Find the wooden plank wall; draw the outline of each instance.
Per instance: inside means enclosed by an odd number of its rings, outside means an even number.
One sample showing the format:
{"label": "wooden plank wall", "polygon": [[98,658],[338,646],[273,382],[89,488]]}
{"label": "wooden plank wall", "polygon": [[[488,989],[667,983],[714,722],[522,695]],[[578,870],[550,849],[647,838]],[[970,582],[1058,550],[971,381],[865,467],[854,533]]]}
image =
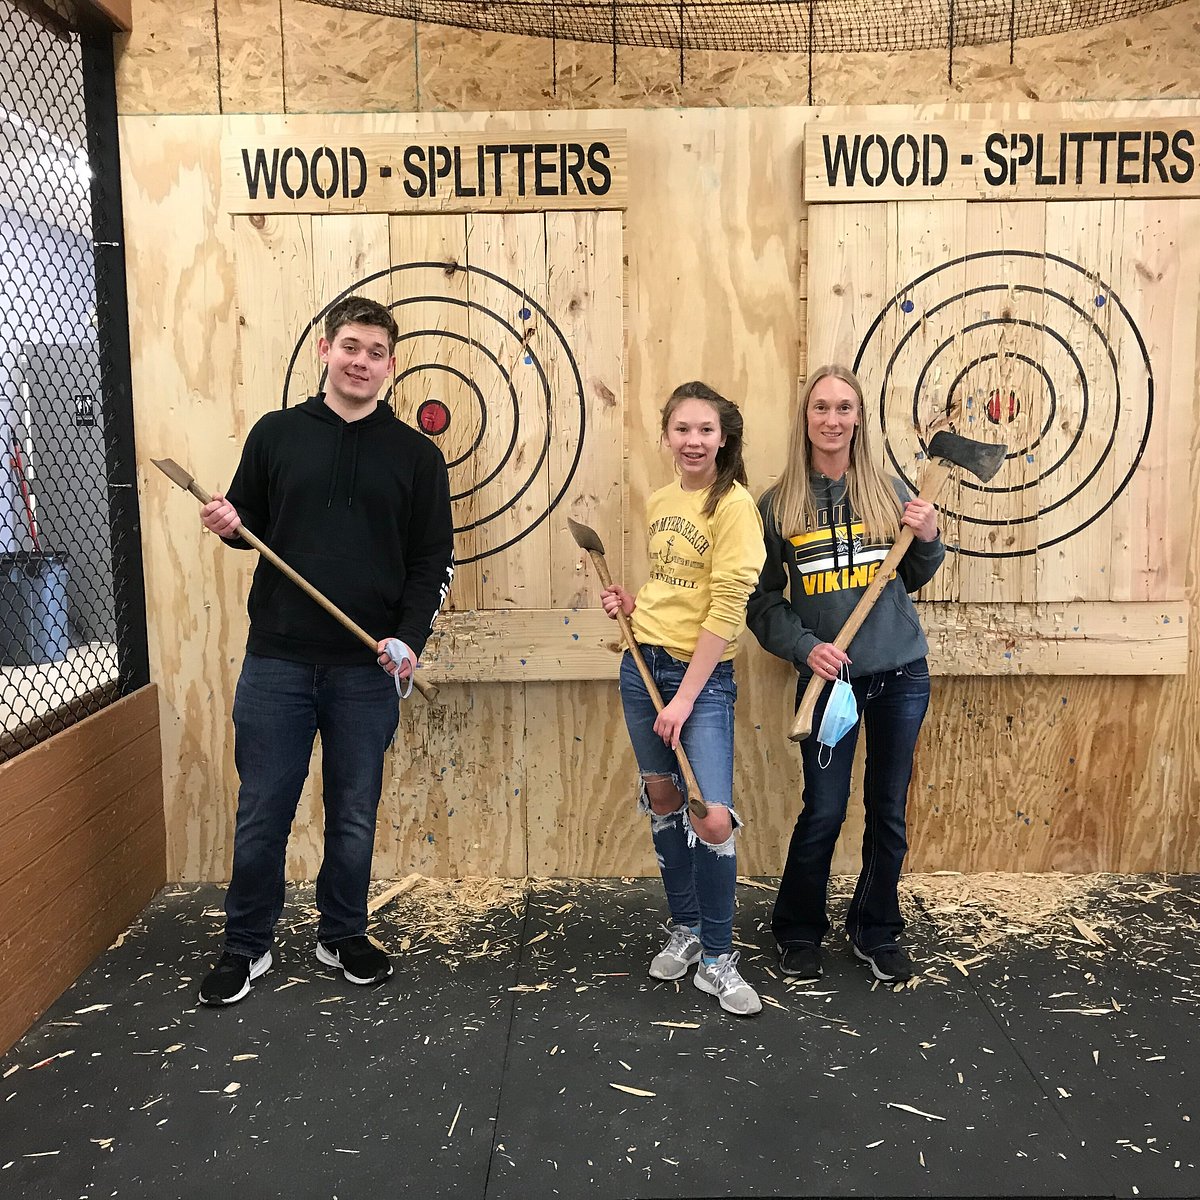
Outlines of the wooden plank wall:
{"label": "wooden plank wall", "polygon": [[0,913],[4,913],[4,931],[0,941],[0,1051],[9,1048],[37,1018],[128,925],[165,881],[166,855],[157,687],[147,686],[0,766],[0,793],[6,800],[0,816]]}
{"label": "wooden plank wall", "polygon": [[[631,512],[670,471],[656,447],[656,405],[681,378],[706,377],[746,406],[752,486],[763,488],[780,468],[784,422],[806,362],[807,224],[799,192],[798,152],[807,110],[644,111],[677,102],[794,104],[804,93],[803,63],[766,56],[689,55],[689,83],[679,92],[667,56],[622,50],[614,85],[608,47],[559,47],[558,94],[551,85],[548,45],[420,26],[398,39],[396,23],[286,1],[195,4],[195,21],[181,20],[177,5],[135,0],[135,31],[119,53],[122,96],[123,123],[135,389],[140,453],[175,456],[212,487],[227,480],[250,417],[233,403],[242,367],[233,313],[236,257],[231,223],[217,219],[218,146],[202,115],[229,112],[563,108],[607,104],[627,111],[531,114],[542,126],[626,127],[633,189],[626,221],[627,490]],[[915,869],[1180,870],[1200,867],[1200,663],[1193,639],[1184,676],[939,677],[914,779],[910,865]],[[448,683],[437,708],[409,704],[388,770],[375,872],[641,874],[655,870],[643,823],[632,814],[633,765],[612,683],[587,679],[548,683]],[[227,878],[234,789],[228,714],[245,632],[244,601],[251,563],[202,541],[191,502],[144,475],[143,508],[154,677],[161,681],[170,878]],[[1010,100],[1027,116],[1030,95],[1098,101],[1125,97],[1200,93],[1194,2],[1140,21],[1019,47],[1014,67],[993,48],[964,52],[958,84],[944,87],[944,56],[847,56],[818,63],[819,100]],[[791,687],[788,669],[751,647],[739,665],[738,805],[750,823],[741,850],[745,870],[777,872],[798,805],[798,762],[783,738]],[[1196,535],[1200,455],[1193,432],[1187,490],[1187,615],[1195,622],[1200,539]],[[287,866],[293,877],[312,877],[318,863],[320,808],[307,793]],[[960,611],[933,637],[987,639],[993,633]],[[862,826],[850,822],[835,866],[852,867]],[[632,581],[646,565],[630,528],[624,552]],[[1016,613],[1005,633],[1016,643],[1037,614]],[[281,256],[314,253],[281,228]],[[1094,104],[1061,110],[1120,116],[1122,105]],[[1081,58],[1105,62],[1104,94]],[[432,118],[408,114],[405,129]],[[453,112],[432,119],[455,128]]]}

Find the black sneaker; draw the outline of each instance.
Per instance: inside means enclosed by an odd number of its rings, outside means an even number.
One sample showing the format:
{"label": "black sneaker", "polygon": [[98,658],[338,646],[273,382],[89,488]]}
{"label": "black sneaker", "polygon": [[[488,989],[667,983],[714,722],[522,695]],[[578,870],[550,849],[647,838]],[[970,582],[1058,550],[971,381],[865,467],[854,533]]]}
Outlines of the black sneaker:
{"label": "black sneaker", "polygon": [[317,942],[316,955],[319,961],[328,966],[341,969],[344,976],[349,982],[362,985],[368,985],[381,982],[393,973],[388,954],[370,938],[363,934],[330,943]]}
{"label": "black sneaker", "polygon": [[802,980],[817,980],[823,976],[822,952],[819,946],[812,944],[803,944],[794,946],[778,946],[778,961],[781,972],[787,977]]}
{"label": "black sneaker", "polygon": [[869,965],[876,979],[884,982],[895,983],[905,982],[912,978],[915,972],[913,964],[906,951],[897,944],[887,944],[868,952],[851,942],[854,955]]}
{"label": "black sneaker", "polygon": [[257,959],[226,950],[202,983],[198,993],[201,1004],[217,1006],[234,1004],[243,999],[250,991],[252,982],[270,969],[273,960],[270,950]]}

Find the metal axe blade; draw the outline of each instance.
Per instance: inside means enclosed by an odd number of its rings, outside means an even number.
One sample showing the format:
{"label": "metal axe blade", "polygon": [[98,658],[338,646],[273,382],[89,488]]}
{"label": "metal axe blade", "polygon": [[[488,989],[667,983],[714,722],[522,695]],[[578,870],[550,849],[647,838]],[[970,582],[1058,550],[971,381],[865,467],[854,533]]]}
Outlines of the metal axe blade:
{"label": "metal axe blade", "polygon": [[966,438],[947,430],[939,430],[928,443],[927,458],[939,459],[969,472],[981,481],[986,482],[997,473],[1007,454],[1007,445],[987,443]]}
{"label": "metal axe blade", "polygon": [[602,541],[593,529],[568,517],[567,522],[568,528],[577,544],[582,549],[604,555],[605,549]]}

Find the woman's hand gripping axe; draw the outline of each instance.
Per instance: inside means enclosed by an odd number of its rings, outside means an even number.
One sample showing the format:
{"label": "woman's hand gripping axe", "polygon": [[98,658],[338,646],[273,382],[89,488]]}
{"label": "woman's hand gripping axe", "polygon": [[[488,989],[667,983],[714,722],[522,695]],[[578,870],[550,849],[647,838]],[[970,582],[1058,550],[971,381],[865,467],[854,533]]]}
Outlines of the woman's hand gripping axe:
{"label": "woman's hand gripping axe", "polygon": [[[921,480],[919,498],[935,504],[954,467],[961,468],[985,483],[994,476],[1003,462],[1007,452],[1006,445],[975,441],[941,429],[930,440],[927,453],[929,464]],[[914,539],[913,528],[904,525],[892,548],[879,566],[876,575],[832,643],[845,653]],[[808,683],[788,736],[793,741],[803,741],[811,733],[815,706],[826,680],[814,673]]]}
{"label": "woman's hand gripping axe", "polygon": [[[589,553],[603,588],[611,587],[612,579],[606,564],[604,546],[598,535],[587,526],[568,518],[567,524],[578,546]],[[626,615],[619,607],[616,616],[624,641],[637,667],[657,711],[661,713],[664,707],[661,695],[650,673],[634,637]],[[682,745],[674,749],[686,787],[689,810],[698,818],[707,817],[708,811],[692,768]]]}
{"label": "woman's hand gripping axe", "polygon": [[[338,607],[278,556],[275,552],[242,524],[236,534],[254,548],[291,581],[374,652],[378,654],[378,639],[373,638]],[[171,459],[150,460],[176,484],[188,491],[203,504],[208,504],[212,498],[184,469]],[[434,703],[438,694],[435,686],[420,679],[414,673],[413,682],[427,702]]]}

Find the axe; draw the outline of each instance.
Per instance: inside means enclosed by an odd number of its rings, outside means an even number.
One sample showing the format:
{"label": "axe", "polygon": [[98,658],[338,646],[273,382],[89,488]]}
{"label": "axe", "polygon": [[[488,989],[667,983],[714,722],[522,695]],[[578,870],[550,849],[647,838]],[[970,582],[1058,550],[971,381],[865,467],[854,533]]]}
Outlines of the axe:
{"label": "axe", "polygon": [[[997,473],[1008,451],[1005,445],[975,441],[941,429],[930,439],[927,456],[930,461],[921,481],[918,497],[935,504],[954,467],[960,468],[986,483]],[[868,587],[832,643],[845,653],[892,576],[915,537],[911,526],[902,526],[901,531]],[[826,680],[814,672],[806,688],[788,736],[794,742],[804,741],[811,733],[815,706]]]}
{"label": "axe", "polygon": [[[589,553],[603,587],[611,587],[612,579],[606,564],[604,546],[598,535],[588,526],[567,517],[568,527],[578,546]],[[623,637],[657,711],[661,712],[664,706],[660,693],[647,667],[633,634],[626,614],[618,608],[616,616]],[[682,745],[674,749],[686,787],[689,810],[698,818],[706,817],[708,811],[692,768]]]}
{"label": "axe", "polygon": [[[373,651],[377,653],[378,640],[373,638],[331,601],[278,556],[271,548],[242,524],[236,534],[253,547],[291,581]],[[188,491],[204,505],[213,498],[174,460],[168,458],[150,461],[176,484]],[[428,703],[433,703],[437,696],[437,688],[417,678],[414,672],[414,684]]]}

